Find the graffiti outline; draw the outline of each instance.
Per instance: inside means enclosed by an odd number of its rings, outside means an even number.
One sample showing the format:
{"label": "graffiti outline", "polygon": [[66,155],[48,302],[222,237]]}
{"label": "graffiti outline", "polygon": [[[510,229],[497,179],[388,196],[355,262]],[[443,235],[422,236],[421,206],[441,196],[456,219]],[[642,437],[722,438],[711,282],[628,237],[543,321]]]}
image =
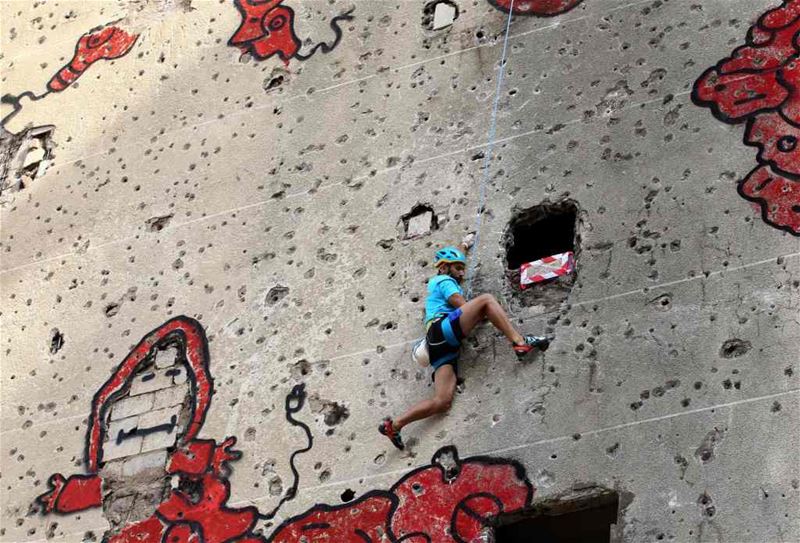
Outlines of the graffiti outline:
{"label": "graffiti outline", "polygon": [[758,205],[762,220],[772,227],[800,237],[800,155],[794,153],[800,134],[800,45],[795,41],[800,29],[800,0],[783,0],[781,5],[762,14],[747,33],[744,44],[734,49],[732,53],[704,71],[694,82],[691,98],[695,105],[708,108],[716,119],[730,125],[745,124],[743,144],[757,149],[757,165],[737,185],[737,191],[741,197]]}
{"label": "graffiti outline", "polygon": [[53,93],[61,92],[70,86],[93,64],[99,60],[112,60],[123,57],[129,53],[138,39],[139,34],[132,34],[117,26],[118,20],[94,28],[81,36],[76,43],[72,59],[55,73],[48,82],[46,91],[38,95],[31,91],[24,91],[16,95],[10,93],[3,95],[0,102],[12,105],[12,111],[0,120],[0,127],[5,128],[6,124],[22,109],[21,98],[28,98],[32,101],[38,101]]}
{"label": "graffiti outline", "polygon": [[[299,540],[291,537],[297,534],[307,534],[314,530],[338,529],[331,521],[345,519],[355,538],[330,540],[352,543],[379,543],[381,539],[371,537],[368,531],[357,525],[362,508],[367,509],[365,526],[381,531],[392,543],[410,542],[417,543],[470,543],[479,531],[491,526],[498,514],[516,512],[530,506],[535,489],[528,478],[524,466],[515,460],[485,456],[475,456],[460,460],[456,446],[451,445],[440,448],[433,456],[430,464],[416,468],[403,476],[388,490],[371,490],[353,502],[337,505],[317,504],[304,512],[288,519],[278,526],[268,539],[268,543],[292,543]],[[447,496],[435,496],[436,490],[457,492],[458,483],[468,488],[474,483],[474,489],[450,499],[449,506]],[[495,505],[492,511],[482,513],[475,510],[482,498]],[[487,484],[493,480],[509,485],[505,489],[499,486],[486,490]],[[437,526],[435,518],[447,515],[446,526]],[[342,532],[323,534],[327,537],[342,537]],[[415,515],[417,509],[428,512],[425,516]],[[474,476],[479,471],[483,476],[480,482]],[[465,521],[474,520],[472,525],[464,526]],[[442,528],[448,528],[450,536],[446,536]],[[494,477],[484,476],[487,469]],[[465,538],[463,531],[472,528]]]}
{"label": "graffiti outline", "polygon": [[[106,418],[111,405],[126,394],[137,372],[151,362],[157,349],[178,344],[182,356],[181,361],[190,371],[186,372],[190,399],[188,425],[170,449],[165,471],[166,475],[179,476],[180,486],[169,491],[150,517],[120,526],[119,531],[108,536],[110,543],[177,541],[219,543],[235,541],[239,543],[263,543],[264,539],[252,532],[260,515],[255,506],[231,508],[226,504],[230,496],[229,462],[239,460],[243,454],[233,448],[238,440],[232,435],[219,444],[213,439],[201,439],[196,437],[205,420],[213,393],[213,381],[209,369],[209,355],[207,337],[199,322],[189,317],[179,316],[167,321],[144,336],[128,354],[108,379],[93,396],[85,450],[86,474],[75,474],[66,478],[60,473],[53,474],[48,481],[51,488],[37,497],[42,513],[66,514],[101,506],[105,498],[103,486],[103,445],[107,431]],[[304,385],[297,385],[286,397],[287,418],[294,425],[303,427],[308,437],[308,445],[292,454],[291,463],[297,477],[290,492],[281,501],[277,509],[295,496],[300,477],[293,463],[297,455],[310,450],[312,442],[310,428],[293,417],[305,405]],[[137,427],[129,432],[152,433],[165,426],[173,427],[174,415],[170,422],[141,430]],[[193,492],[183,489],[181,485],[194,488]]]}
{"label": "graffiti outline", "polygon": [[258,60],[265,60],[276,55],[287,65],[292,58],[302,61],[308,60],[318,51],[327,54],[337,47],[344,35],[338,22],[352,20],[354,8],[334,17],[329,24],[335,35],[334,39],[331,43],[319,42],[306,54],[299,52],[301,42],[294,30],[295,11],[290,7],[283,4],[283,0],[234,0],[234,4],[242,18],[239,26],[228,41],[228,46],[237,47],[244,54],[250,54]]}

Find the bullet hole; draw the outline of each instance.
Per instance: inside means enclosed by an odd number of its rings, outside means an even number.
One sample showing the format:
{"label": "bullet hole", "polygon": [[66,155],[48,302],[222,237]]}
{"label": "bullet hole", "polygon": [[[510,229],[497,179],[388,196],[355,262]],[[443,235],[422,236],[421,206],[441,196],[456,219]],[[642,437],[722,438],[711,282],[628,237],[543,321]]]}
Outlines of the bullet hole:
{"label": "bullet hole", "polygon": [[404,239],[415,239],[427,235],[432,231],[438,229],[438,219],[433,209],[433,207],[427,204],[417,204],[412,208],[410,212],[401,217]]}
{"label": "bullet hole", "polygon": [[428,30],[439,30],[452,25],[459,15],[459,9],[455,2],[448,0],[437,0],[426,4],[423,9],[422,26]]}
{"label": "bullet hole", "polygon": [[158,216],[148,219],[145,223],[149,232],[158,232],[168,225],[174,215],[169,213],[168,215]]}
{"label": "bullet hole", "polygon": [[719,356],[723,358],[736,358],[742,356],[751,350],[752,346],[749,341],[733,338],[724,342],[719,351]]}
{"label": "bullet hole", "polygon": [[295,380],[300,380],[304,377],[308,376],[312,371],[312,367],[310,363],[305,359],[301,359],[296,362],[290,367],[290,372],[292,376]]}
{"label": "bullet hole", "polygon": [[648,303],[657,309],[663,311],[668,311],[671,307],[672,298],[671,294],[667,293],[653,299]]}
{"label": "bullet hole", "polygon": [[711,462],[714,458],[716,448],[722,440],[724,436],[724,432],[718,428],[714,428],[712,431],[708,432],[701,444],[695,451],[695,456],[701,463],[705,464]]}
{"label": "bullet hole", "polygon": [[323,410],[324,416],[324,421],[326,425],[331,426],[338,425],[349,417],[349,411],[346,407],[335,402],[329,402]]}
{"label": "bullet hole", "polygon": [[609,542],[614,525],[622,526],[619,496],[617,492],[593,486],[576,487],[553,498],[534,502],[532,506],[522,514],[499,515],[494,523],[496,526],[493,540],[497,543],[526,543],[536,540]]}
{"label": "bullet hole", "polygon": [[119,312],[120,308],[120,304],[116,303],[110,303],[105,307],[104,312],[106,316],[110,318],[114,316]]}
{"label": "bullet hole", "polygon": [[708,494],[704,492],[698,499],[698,505],[700,505],[703,515],[710,518],[714,516],[716,512],[715,506],[713,504],[713,499]]}
{"label": "bullet hole", "polygon": [[63,334],[56,328],[52,328],[50,335],[50,353],[55,354],[63,347],[64,343],[64,339]]}
{"label": "bullet hole", "polygon": [[383,240],[380,240],[377,244],[377,246],[387,251],[391,251],[393,247],[393,245],[395,241],[394,239],[387,239]]}
{"label": "bullet hole", "polygon": [[270,289],[267,294],[265,300],[266,304],[270,306],[274,306],[278,303],[289,294],[290,290],[289,288],[281,285],[277,285]]}
{"label": "bullet hole", "polygon": [[32,127],[14,136],[4,131],[0,137],[0,158],[0,194],[8,190],[13,192],[25,189],[36,179],[43,176],[51,160],[53,146],[51,138],[55,127],[51,125]]}
{"label": "bullet hole", "polygon": [[280,496],[283,492],[282,480],[279,476],[275,475],[270,478],[268,485],[269,489],[269,494],[272,496]]}
{"label": "bullet hole", "polygon": [[279,76],[272,77],[265,79],[263,85],[262,85],[265,92],[269,92],[276,89],[282,85],[284,81],[284,75],[277,75]]}
{"label": "bullet hole", "polygon": [[354,499],[355,495],[355,492],[351,489],[347,488],[343,493],[342,491],[341,498],[342,502],[348,502]]}

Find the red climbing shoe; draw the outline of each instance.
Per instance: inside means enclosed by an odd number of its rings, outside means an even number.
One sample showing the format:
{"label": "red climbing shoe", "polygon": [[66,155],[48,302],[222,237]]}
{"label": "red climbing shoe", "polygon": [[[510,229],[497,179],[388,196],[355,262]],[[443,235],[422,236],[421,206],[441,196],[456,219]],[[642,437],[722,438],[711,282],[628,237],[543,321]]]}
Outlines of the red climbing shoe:
{"label": "red climbing shoe", "polygon": [[521,359],[535,348],[539,349],[541,351],[546,351],[550,343],[550,339],[546,337],[528,335],[524,337],[524,343],[520,344],[514,344],[513,348],[518,358]]}
{"label": "red climbing shoe", "polygon": [[379,432],[385,436],[391,441],[394,446],[400,450],[404,450],[404,445],[399,430],[395,430],[394,427],[393,422],[391,418],[386,418],[381,424],[378,429]]}

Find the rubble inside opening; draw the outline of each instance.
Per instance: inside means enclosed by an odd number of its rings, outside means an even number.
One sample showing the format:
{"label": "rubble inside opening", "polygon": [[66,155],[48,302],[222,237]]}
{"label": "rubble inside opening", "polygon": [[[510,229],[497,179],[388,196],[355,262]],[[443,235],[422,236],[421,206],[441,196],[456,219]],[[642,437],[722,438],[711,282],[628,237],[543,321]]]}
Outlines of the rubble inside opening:
{"label": "rubble inside opening", "polygon": [[[506,295],[515,303],[523,307],[533,307],[537,306],[546,311],[555,309],[567,300],[576,280],[580,247],[581,212],[577,202],[569,198],[554,202],[546,201],[526,209],[517,210],[509,221],[503,241],[506,263]],[[575,261],[575,271],[543,282],[535,283],[524,288],[520,284],[520,268],[523,264],[569,251],[573,252]]]}

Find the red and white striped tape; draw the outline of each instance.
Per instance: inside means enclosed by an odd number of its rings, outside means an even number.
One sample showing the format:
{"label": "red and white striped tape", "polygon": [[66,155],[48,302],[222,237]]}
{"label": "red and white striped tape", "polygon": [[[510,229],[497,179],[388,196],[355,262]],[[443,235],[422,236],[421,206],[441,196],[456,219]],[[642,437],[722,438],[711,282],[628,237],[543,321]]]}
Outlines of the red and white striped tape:
{"label": "red and white striped tape", "polygon": [[566,252],[561,253],[523,264],[520,269],[520,284],[523,289],[532,284],[541,282],[572,273],[574,270],[574,254],[571,250]]}

